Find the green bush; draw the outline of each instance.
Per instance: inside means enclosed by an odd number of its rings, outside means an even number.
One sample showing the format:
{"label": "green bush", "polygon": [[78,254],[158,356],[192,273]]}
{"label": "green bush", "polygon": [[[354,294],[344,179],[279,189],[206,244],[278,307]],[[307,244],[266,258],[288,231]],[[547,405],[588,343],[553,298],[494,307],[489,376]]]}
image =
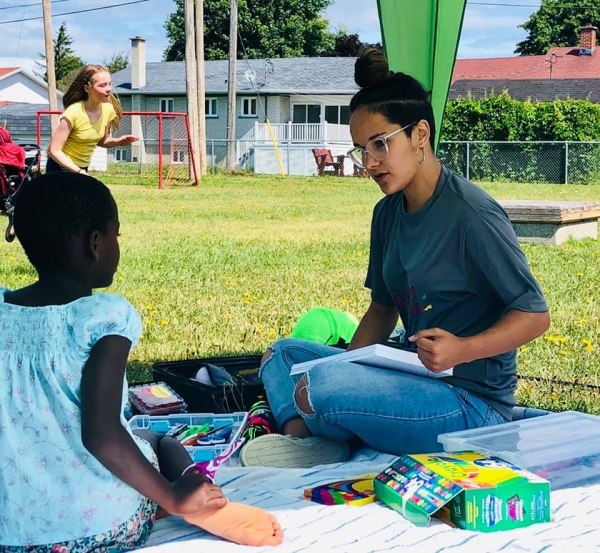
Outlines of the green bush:
{"label": "green bush", "polygon": [[[445,142],[452,141],[486,142],[469,145],[469,177],[475,180],[527,182],[565,182],[567,152],[565,142],[570,142],[568,156],[568,181],[572,183],[589,184],[600,184],[600,144],[589,143],[600,141],[600,106],[588,100],[556,100],[552,102],[530,101],[516,101],[506,90],[499,94],[490,94],[477,101],[470,97],[448,101],[441,132],[440,158],[453,169],[465,174],[467,157],[465,145]],[[547,144],[534,144],[539,141],[547,142]],[[506,144],[511,142],[520,142],[524,144]]]}
{"label": "green bush", "polygon": [[470,97],[448,101],[440,136],[443,141],[600,141],[600,106],[588,100],[556,100],[552,102],[543,102],[527,100],[523,102],[512,99],[506,90],[499,94],[490,94],[479,100],[475,100]]}

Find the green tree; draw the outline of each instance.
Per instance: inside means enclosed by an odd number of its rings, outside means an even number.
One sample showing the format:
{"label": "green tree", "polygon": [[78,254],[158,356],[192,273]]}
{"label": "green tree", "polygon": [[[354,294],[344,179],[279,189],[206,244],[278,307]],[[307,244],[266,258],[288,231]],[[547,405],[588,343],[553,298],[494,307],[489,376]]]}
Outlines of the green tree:
{"label": "green tree", "polygon": [[[273,58],[323,55],[334,47],[334,35],[328,31],[328,21],[321,17],[324,11],[334,0],[238,0],[238,26],[242,41],[238,40],[238,58]],[[228,58],[230,0],[204,0],[204,26],[205,58],[211,60]],[[164,53],[164,61],[182,61],[185,56],[185,35],[184,0],[174,0],[177,9],[168,18],[165,24],[169,45]]]}
{"label": "green tree", "polygon": [[126,68],[129,64],[129,60],[128,56],[126,52],[116,52],[112,54],[111,58],[106,58],[102,61],[102,65],[112,74]]}
{"label": "green tree", "polygon": [[515,52],[522,55],[545,55],[551,47],[576,46],[579,40],[578,28],[588,23],[598,26],[600,22],[600,3],[596,0],[542,0],[539,10],[531,15],[525,23],[519,26],[528,32],[528,37],[523,41],[518,43]]}
{"label": "green tree", "polygon": [[[85,62],[79,57],[75,53],[72,47],[73,41],[72,37],[68,35],[67,30],[66,22],[63,21],[57,33],[56,39],[53,39],[54,49],[54,59],[57,88],[59,82],[63,82],[70,74],[84,66]],[[35,73],[47,82],[46,59],[45,55],[39,54],[43,62],[36,62],[39,67],[45,71],[42,73]]]}

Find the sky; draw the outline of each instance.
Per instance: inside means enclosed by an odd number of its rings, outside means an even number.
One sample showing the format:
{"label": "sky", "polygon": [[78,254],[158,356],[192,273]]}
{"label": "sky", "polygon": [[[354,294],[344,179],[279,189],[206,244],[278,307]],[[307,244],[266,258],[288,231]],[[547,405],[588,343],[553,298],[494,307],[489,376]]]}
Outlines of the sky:
{"label": "sky", "polygon": [[[146,38],[147,61],[161,61],[167,42],[164,27],[165,20],[175,8],[173,0],[154,0],[84,13],[65,15],[59,14],[130,2],[135,0],[53,0],[51,5],[54,36],[62,21],[66,21],[68,33],[72,38],[74,51],[87,63],[101,63],[115,52],[130,53],[130,38],[139,35]],[[459,58],[501,57],[514,55],[516,43],[526,38],[526,32],[519,28],[540,5],[541,0],[468,0],[458,54]],[[42,19],[23,20],[42,16],[41,0],[0,0],[0,34],[2,41],[0,52],[0,67],[19,66],[35,70],[35,61],[44,50],[44,33]],[[325,14],[333,30],[344,26],[350,33],[357,33],[364,42],[377,42],[381,40],[376,4],[376,0],[335,0]]]}

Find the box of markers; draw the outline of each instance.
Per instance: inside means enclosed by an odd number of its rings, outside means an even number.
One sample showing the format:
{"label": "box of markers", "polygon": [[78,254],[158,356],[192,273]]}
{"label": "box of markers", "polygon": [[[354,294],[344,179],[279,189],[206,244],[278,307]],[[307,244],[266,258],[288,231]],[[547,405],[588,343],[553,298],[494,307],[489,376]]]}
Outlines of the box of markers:
{"label": "box of markers", "polygon": [[434,516],[457,528],[482,532],[514,529],[550,520],[550,482],[499,458],[469,451],[448,453],[404,455],[375,477],[374,484],[375,495],[384,503],[418,526],[427,526]]}

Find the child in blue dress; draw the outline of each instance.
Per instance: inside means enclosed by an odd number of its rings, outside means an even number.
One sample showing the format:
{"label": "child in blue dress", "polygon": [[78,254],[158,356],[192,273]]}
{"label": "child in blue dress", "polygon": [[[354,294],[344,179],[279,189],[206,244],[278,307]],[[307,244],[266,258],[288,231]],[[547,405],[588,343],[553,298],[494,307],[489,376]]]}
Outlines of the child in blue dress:
{"label": "child in blue dress", "polygon": [[23,188],[17,201],[14,222],[16,234],[39,277],[36,283],[15,291],[0,289],[0,553],[26,552],[81,553],[89,551],[126,551],[143,545],[152,529],[158,506],[228,540],[251,545],[276,545],[282,542],[282,529],[272,515],[256,508],[228,503],[221,489],[197,469],[183,447],[176,440],[147,431],[136,436],[128,429],[123,413],[127,397],[126,364],[130,350],[138,341],[142,330],[140,316],[127,300],[115,294],[92,293],[92,289],[110,286],[119,262],[119,223],[116,203],[107,187],[94,178],[78,174],[56,173],[41,177]]}

